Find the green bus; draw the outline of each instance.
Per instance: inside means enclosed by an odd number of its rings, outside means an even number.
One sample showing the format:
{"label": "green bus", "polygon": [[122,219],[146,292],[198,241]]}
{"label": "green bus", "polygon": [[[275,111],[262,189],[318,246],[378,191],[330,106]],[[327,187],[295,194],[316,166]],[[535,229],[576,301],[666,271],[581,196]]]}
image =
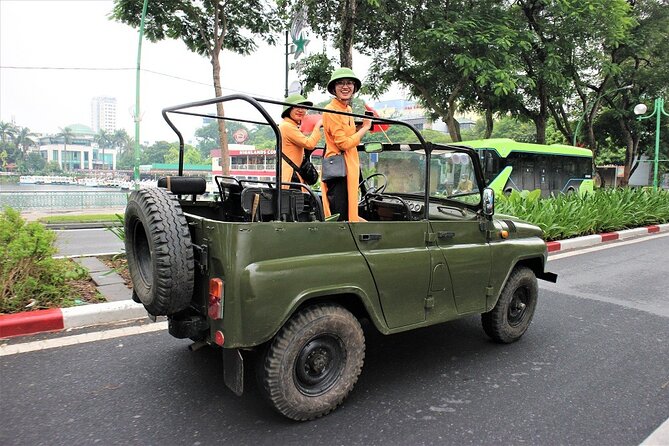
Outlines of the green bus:
{"label": "green bus", "polygon": [[593,190],[594,184],[592,172],[592,150],[561,144],[544,145],[518,142],[511,139],[499,138],[492,139],[464,141],[459,144],[476,149],[479,154],[487,185],[499,193],[509,194],[514,190],[531,190],[540,189],[543,197],[562,193],[575,193],[584,194]]}

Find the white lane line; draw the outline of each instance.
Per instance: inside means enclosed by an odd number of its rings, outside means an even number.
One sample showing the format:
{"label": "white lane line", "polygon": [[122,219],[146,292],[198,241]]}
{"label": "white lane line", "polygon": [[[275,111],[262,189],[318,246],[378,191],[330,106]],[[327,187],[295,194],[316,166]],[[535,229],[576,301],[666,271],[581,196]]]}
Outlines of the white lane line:
{"label": "white lane line", "polygon": [[43,350],[67,346],[87,343],[152,332],[166,330],[168,326],[166,321],[145,325],[126,327],[112,330],[95,332],[52,339],[9,345],[0,345],[0,357],[5,356]]}
{"label": "white lane line", "polygon": [[638,243],[662,237],[669,237],[669,233],[661,233],[650,235],[623,241],[609,242],[588,248],[576,249],[578,250],[563,253],[549,254],[548,260],[555,260],[583,254],[617,247],[632,244]]}
{"label": "white lane line", "polygon": [[665,446],[669,444],[669,418],[664,423],[657,428],[653,433],[642,442],[640,446]]}

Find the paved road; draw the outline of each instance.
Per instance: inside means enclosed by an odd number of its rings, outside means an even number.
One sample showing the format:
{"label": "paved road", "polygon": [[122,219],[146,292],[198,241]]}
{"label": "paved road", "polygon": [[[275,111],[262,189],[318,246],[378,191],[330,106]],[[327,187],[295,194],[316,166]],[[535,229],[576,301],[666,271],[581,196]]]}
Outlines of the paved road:
{"label": "paved road", "polygon": [[669,238],[665,235],[579,254],[559,254],[549,264],[551,270],[561,274],[558,284],[542,284],[540,304],[533,325],[522,340],[506,347],[490,343],[483,334],[477,316],[426,329],[385,337],[367,327],[367,355],[362,375],[352,394],[341,408],[325,418],[305,423],[293,423],[269,410],[252,384],[245,396],[237,398],[223,386],[220,352],[211,348],[189,353],[188,342],[171,338],[165,331],[9,356],[0,357],[1,400],[0,444],[25,445],[144,444],[325,445],[506,444],[637,445],[669,417],[669,334],[667,257]]}
{"label": "paved road", "polygon": [[56,255],[66,256],[83,255],[93,255],[103,253],[113,253],[120,252],[123,248],[123,242],[115,235],[111,232],[105,229],[71,229],[69,230],[56,230],[57,237],[55,245],[58,251]]}

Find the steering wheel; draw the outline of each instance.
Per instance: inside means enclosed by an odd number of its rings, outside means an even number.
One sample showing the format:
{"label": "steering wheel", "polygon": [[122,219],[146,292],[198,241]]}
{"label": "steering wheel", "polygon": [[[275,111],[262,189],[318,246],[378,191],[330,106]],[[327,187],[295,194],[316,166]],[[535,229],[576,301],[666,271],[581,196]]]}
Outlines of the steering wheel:
{"label": "steering wheel", "polygon": [[[363,205],[367,200],[371,196],[381,194],[384,192],[388,184],[388,180],[386,175],[382,173],[375,173],[370,175],[364,179],[360,182],[359,187],[360,189],[364,184],[364,193],[359,202],[359,205]],[[371,180],[377,177],[382,178],[381,185],[377,186],[373,186]]]}

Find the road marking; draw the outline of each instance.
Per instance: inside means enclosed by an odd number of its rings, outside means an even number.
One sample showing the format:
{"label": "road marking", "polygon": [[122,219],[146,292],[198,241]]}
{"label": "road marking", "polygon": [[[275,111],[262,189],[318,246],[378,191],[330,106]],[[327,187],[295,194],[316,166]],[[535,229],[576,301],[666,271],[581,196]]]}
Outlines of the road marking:
{"label": "road marking", "polygon": [[166,330],[167,328],[167,321],[163,321],[146,325],[126,327],[107,331],[102,331],[70,336],[11,345],[0,345],[0,356],[5,356],[43,350],[67,346],[87,343],[111,339],[128,336]]}
{"label": "road marking", "polygon": [[665,237],[669,237],[669,233],[660,233],[662,234],[651,235],[618,242],[614,242],[609,244],[603,244],[588,248],[578,249],[577,250],[563,253],[550,254],[547,261],[555,260],[588,253],[612,248],[632,244],[638,243],[657,238]]}

